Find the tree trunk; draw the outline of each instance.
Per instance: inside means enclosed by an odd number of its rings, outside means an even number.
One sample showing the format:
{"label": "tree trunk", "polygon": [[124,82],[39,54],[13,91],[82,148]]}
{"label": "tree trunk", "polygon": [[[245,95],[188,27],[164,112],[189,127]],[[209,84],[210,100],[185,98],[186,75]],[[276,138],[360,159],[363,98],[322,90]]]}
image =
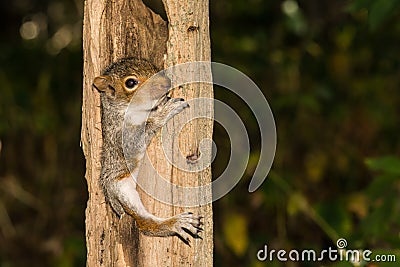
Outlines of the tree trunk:
{"label": "tree trunk", "polygon": [[[105,201],[104,196],[98,182],[100,173],[101,125],[98,92],[92,88],[93,79],[109,64],[121,58],[132,56],[148,59],[160,68],[179,63],[198,60],[210,61],[210,48],[208,26],[208,1],[188,1],[168,0],[164,1],[169,20],[169,42],[167,24],[161,18],[146,7],[141,0],[87,0],[85,3],[83,36],[84,70],[81,145],[86,159],[86,177],[89,194],[86,215],[87,266],[212,266],[213,235],[212,230],[212,209],[211,204],[185,209],[204,216],[204,231],[201,235],[203,239],[195,239],[189,247],[176,237],[159,238],[155,237],[147,237],[138,232],[133,219],[129,216],[125,216],[120,220]],[[211,182],[211,172],[209,167],[200,173],[187,173],[167,164],[161,151],[159,133],[148,149],[149,160],[144,164],[138,181],[145,180],[151,175],[149,164],[153,165],[163,178],[183,186],[203,185]],[[178,147],[169,147],[174,155],[180,151],[185,155],[198,154],[198,145],[202,139],[212,137],[212,120],[194,120],[179,134]],[[141,198],[148,210],[157,216],[166,217],[182,212],[183,208],[166,205],[141,192]],[[208,85],[194,85],[181,87],[175,94],[188,99],[200,97],[212,98],[212,87]],[[175,125],[184,123],[181,117],[176,117],[168,126],[168,131],[172,131],[172,137],[176,129]],[[198,196],[193,196],[194,200],[211,194],[199,189]],[[155,188],[164,194],[171,194],[172,190],[161,188]],[[166,63],[164,61],[164,56],[167,52]]]}

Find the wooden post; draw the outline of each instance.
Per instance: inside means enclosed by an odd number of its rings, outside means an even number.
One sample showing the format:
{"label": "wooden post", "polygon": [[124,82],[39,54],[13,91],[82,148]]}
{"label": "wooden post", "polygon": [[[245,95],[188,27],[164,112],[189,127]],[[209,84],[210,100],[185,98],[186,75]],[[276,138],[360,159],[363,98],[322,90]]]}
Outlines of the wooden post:
{"label": "wooden post", "polygon": [[[165,66],[185,62],[199,60],[210,61],[210,48],[208,26],[208,1],[188,1],[168,0],[164,2],[170,22],[169,27],[169,36],[166,22],[146,7],[141,0],[85,0],[83,36],[84,68],[82,120],[81,144],[86,160],[86,177],[89,194],[86,213],[87,266],[212,266],[213,235],[212,230],[212,211],[211,204],[195,208],[186,209],[205,217],[203,240],[196,239],[190,248],[176,237],[161,238],[144,236],[137,231],[134,221],[129,216],[125,216],[120,220],[113,212],[105,200],[98,182],[100,170],[101,126],[98,92],[92,88],[93,79],[100,74],[102,69],[118,59],[133,56],[149,60],[162,69],[165,63],[164,55],[168,54]],[[158,152],[160,138],[156,137],[148,149],[150,160],[156,167],[161,169],[164,178],[180,185],[190,185],[205,184],[211,182],[211,172],[209,168],[200,173],[189,174],[167,165],[161,158],[163,154]],[[212,121],[193,121],[179,136],[179,145],[186,155],[197,151],[197,146],[202,138],[212,138]],[[156,215],[165,217],[181,212],[182,208],[162,204],[142,192],[141,197],[148,210]],[[199,97],[212,97],[212,86],[194,85],[181,90],[176,93],[187,99]],[[148,164],[144,165],[139,179],[146,179]],[[171,124],[184,123],[177,118]],[[199,194],[208,194],[200,191]]]}
{"label": "wooden post", "polygon": [[[186,211],[191,211],[204,217],[204,231],[201,235],[203,239],[197,239],[192,241],[190,248],[177,238],[171,239],[156,239],[149,237],[140,238],[140,248],[144,251],[140,255],[145,266],[213,266],[213,234],[212,205],[210,204],[194,208],[188,208],[172,207],[155,200],[151,198],[142,198],[151,212],[163,217],[171,216]],[[188,62],[211,60],[209,29],[208,0],[192,0],[188,1],[170,0],[163,0],[168,18],[168,24],[169,38],[167,44],[166,67]],[[191,117],[183,114],[173,118],[172,122],[167,125],[168,136],[176,136],[176,141],[171,142],[174,146],[170,148],[162,149],[160,134],[156,137],[148,148],[151,164],[163,178],[175,184],[188,187],[193,187],[207,184],[211,182],[211,171],[210,167],[200,172],[191,173],[183,171],[173,166],[166,161],[158,158],[165,153],[171,153],[168,158],[198,156],[200,141],[204,139],[212,139],[213,120],[198,119],[188,122],[187,119]],[[173,91],[174,97],[181,97],[188,101],[194,99],[202,97],[211,99],[213,95],[212,85],[202,84],[192,84],[183,86]],[[193,199],[201,199],[211,194],[200,189],[197,196],[192,196]],[[166,194],[171,194],[171,189],[159,187],[155,189]],[[150,162],[146,162],[142,174],[148,174]],[[194,110],[190,108],[183,113],[193,114]],[[142,180],[152,180],[147,176],[141,175]],[[181,132],[177,132],[178,127],[185,125]],[[207,110],[206,114],[212,114],[212,110]],[[199,108],[213,108],[210,106],[198,107]],[[160,251],[164,256],[160,257]],[[212,151],[211,146],[207,149]]]}

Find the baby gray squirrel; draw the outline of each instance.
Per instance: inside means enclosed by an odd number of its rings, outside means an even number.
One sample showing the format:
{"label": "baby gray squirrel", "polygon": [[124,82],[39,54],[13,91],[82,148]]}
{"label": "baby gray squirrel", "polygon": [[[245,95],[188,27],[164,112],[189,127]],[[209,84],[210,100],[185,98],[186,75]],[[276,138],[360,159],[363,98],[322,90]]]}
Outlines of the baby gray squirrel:
{"label": "baby gray squirrel", "polygon": [[[101,158],[101,169],[100,182],[107,201],[116,213],[121,217],[125,212],[135,219],[138,229],[146,235],[163,237],[177,235],[188,245],[190,241],[189,236],[199,238],[198,233],[202,231],[202,216],[195,216],[190,211],[168,218],[159,218],[148,212],[145,208],[136,189],[136,183],[141,163],[149,143],[157,131],[166,124],[168,120],[190,106],[182,98],[172,98],[167,95],[171,86],[171,80],[163,74],[159,74],[150,79],[158,71],[154,65],[143,59],[131,58],[124,58],[112,64],[104,70],[101,76],[95,78],[93,82],[94,87],[100,92],[102,129],[103,144]],[[128,157],[123,151],[128,151]]]}

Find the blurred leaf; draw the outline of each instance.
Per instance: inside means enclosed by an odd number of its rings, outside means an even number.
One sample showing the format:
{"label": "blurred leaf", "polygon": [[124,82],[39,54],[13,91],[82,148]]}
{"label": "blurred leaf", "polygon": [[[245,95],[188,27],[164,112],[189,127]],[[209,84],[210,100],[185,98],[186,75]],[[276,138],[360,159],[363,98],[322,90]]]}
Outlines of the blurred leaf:
{"label": "blurred leaf", "polygon": [[363,8],[367,8],[375,1],[373,0],[355,0],[357,1],[353,1],[350,5],[349,4],[346,10],[351,12],[358,11]]}
{"label": "blurred leaf", "polygon": [[375,179],[371,182],[366,190],[366,194],[372,199],[380,198],[382,196],[386,194],[391,190],[389,189],[393,189],[394,184],[397,180],[397,183],[399,179],[397,176],[389,175],[385,174],[387,175],[380,175],[376,177],[373,178]]}
{"label": "blurred leaf", "polygon": [[[385,237],[385,241],[389,244],[394,248],[400,248],[400,237],[398,235],[394,235],[390,234]],[[395,222],[399,222],[400,221],[400,217],[398,216],[399,217],[395,219]],[[400,257],[399,258],[400,260]]]}
{"label": "blurred leaf", "polygon": [[56,261],[55,265],[59,267],[82,266],[85,264],[86,260],[86,249],[84,240],[75,236],[69,236],[63,240],[63,253],[59,255],[59,256]]}
{"label": "blurred leaf", "polygon": [[354,38],[356,33],[356,29],[353,27],[355,26],[346,26],[346,27],[340,30],[335,36],[335,42],[338,47],[343,50],[345,50],[349,49],[354,40]]}
{"label": "blurred leaf", "polygon": [[369,18],[369,23],[371,27],[373,30],[380,26],[383,21],[389,17],[396,9],[400,3],[400,1],[398,0],[379,0],[377,1],[373,1],[373,3],[370,9]]}
{"label": "blurred leaf", "polygon": [[337,79],[342,80],[349,78],[348,77],[351,73],[352,64],[351,59],[347,53],[343,51],[339,51],[337,52],[332,54],[330,60],[330,68],[332,72],[332,76],[333,74]]}
{"label": "blurred leaf", "polygon": [[369,206],[368,200],[365,194],[361,193],[355,193],[351,195],[350,195],[347,201],[347,205],[348,209],[356,214],[359,218],[363,218],[367,215]]}
{"label": "blurred leaf", "polygon": [[297,192],[290,195],[287,206],[287,211],[290,216],[296,215],[298,213],[302,211],[306,211],[307,212],[309,208],[308,202],[304,195],[300,192]]}
{"label": "blurred leaf", "polygon": [[343,210],[343,205],[342,201],[336,200],[331,200],[324,202],[318,203],[315,208],[317,213],[337,232],[340,236],[347,236],[350,234],[353,227],[350,214],[344,209]]}
{"label": "blurred leaf", "polygon": [[390,194],[379,201],[370,213],[364,219],[361,223],[361,228],[364,235],[374,239],[379,239],[387,234],[390,229],[392,223],[395,216],[393,212],[393,205],[398,198]]}
{"label": "blurred leaf", "polygon": [[249,241],[248,226],[248,221],[246,216],[239,214],[235,214],[229,213],[223,222],[225,222],[223,230],[224,237],[227,244],[232,251],[238,256],[243,256],[247,249]]}
{"label": "blurred leaf", "polygon": [[376,171],[382,171],[386,173],[396,175],[400,175],[400,159],[399,157],[391,156],[384,156],[386,157],[373,158],[367,159],[365,162],[370,169]]}
{"label": "blurred leaf", "polygon": [[323,153],[323,151],[316,151],[307,155],[305,159],[305,166],[307,174],[307,178],[312,182],[319,182],[323,177],[328,161],[326,153]]}
{"label": "blurred leaf", "polygon": [[384,20],[389,18],[400,5],[400,0],[356,0],[351,4],[347,7],[347,11],[352,12],[358,11],[364,8],[368,10],[369,14],[368,15],[368,19],[370,27],[374,30],[378,28],[382,24]]}
{"label": "blurred leaf", "polygon": [[297,12],[291,16],[288,16],[286,20],[286,24],[288,29],[298,35],[303,35],[307,32],[308,28],[307,25],[306,20],[303,15],[299,10],[298,12]]}

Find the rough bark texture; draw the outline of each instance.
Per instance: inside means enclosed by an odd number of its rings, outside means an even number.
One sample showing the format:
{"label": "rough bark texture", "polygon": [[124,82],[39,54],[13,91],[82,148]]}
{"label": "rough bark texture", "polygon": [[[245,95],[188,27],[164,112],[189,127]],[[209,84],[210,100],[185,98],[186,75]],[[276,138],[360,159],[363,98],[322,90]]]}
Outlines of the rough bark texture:
{"label": "rough bark texture", "polygon": [[[86,158],[86,177],[89,194],[86,215],[87,266],[212,266],[212,211],[211,204],[202,207],[185,209],[205,217],[205,231],[202,235],[203,240],[198,239],[192,242],[192,247],[188,247],[176,237],[163,238],[145,237],[136,230],[135,223],[128,215],[119,220],[106,202],[98,182],[100,170],[101,126],[98,92],[92,88],[93,79],[100,74],[103,68],[120,58],[131,56],[141,57],[151,61],[161,68],[164,64],[163,57],[168,49],[167,65],[197,60],[210,60],[210,49],[208,27],[208,1],[187,1],[169,0],[164,2],[170,21],[170,39],[167,46],[168,31],[166,22],[147,8],[140,0],[86,0],[85,4],[83,38],[84,64],[84,72],[81,145]],[[160,152],[159,138],[155,138],[148,150],[151,161],[164,178],[180,185],[189,186],[208,183],[211,179],[211,172],[209,168],[200,173],[190,174],[174,169],[159,158],[164,156]],[[179,145],[183,155],[197,153],[197,146],[201,139],[212,137],[212,121],[193,121],[179,136]],[[166,217],[182,212],[182,208],[169,206],[156,201],[142,192],[141,197],[148,210],[158,216]],[[199,96],[212,97],[212,86],[187,86],[176,93],[187,99],[194,98]],[[148,164],[144,165],[139,179],[146,179]],[[177,117],[168,127],[168,131],[175,131],[173,125],[181,123]],[[166,188],[159,188],[165,194],[172,193]],[[210,193],[199,191],[199,195]]]}
{"label": "rough bark texture", "polygon": [[[144,164],[140,178],[150,182],[154,177],[148,177],[150,163],[164,179],[181,186],[192,187],[211,183],[211,171],[210,167],[201,172],[189,173],[176,168],[159,157],[164,153],[169,153],[168,158],[173,159],[180,157],[188,158],[199,156],[199,145],[202,139],[212,139],[213,120],[198,119],[188,122],[188,118],[195,112],[190,108],[177,116],[166,126],[168,134],[173,139],[172,146],[161,149],[161,141],[160,134],[155,138],[147,150],[151,161]],[[143,198],[145,206],[152,212],[162,217],[168,217],[185,211],[189,211],[204,216],[204,231],[201,235],[203,239],[197,239],[193,240],[190,247],[186,245],[177,238],[170,239],[160,238],[156,240],[150,237],[140,238],[140,256],[145,266],[213,266],[213,235],[212,204],[197,207],[183,208],[164,204],[147,197]],[[211,61],[209,30],[208,0],[193,0],[189,1],[163,0],[168,18],[169,39],[167,45],[166,68],[181,63],[197,61]],[[174,97],[181,97],[188,101],[199,97],[212,98],[213,94],[212,86],[205,84],[193,84],[180,87],[172,92]],[[201,199],[208,198],[212,193],[199,190],[197,195],[192,196],[193,199]],[[165,194],[171,194],[171,188],[154,184],[156,190]],[[185,125],[181,132],[176,131],[181,125]],[[174,204],[181,201],[173,196]],[[212,108],[210,105],[197,108]],[[208,110],[207,114],[212,114],[212,110]],[[211,150],[211,145],[210,147],[204,149]]]}

